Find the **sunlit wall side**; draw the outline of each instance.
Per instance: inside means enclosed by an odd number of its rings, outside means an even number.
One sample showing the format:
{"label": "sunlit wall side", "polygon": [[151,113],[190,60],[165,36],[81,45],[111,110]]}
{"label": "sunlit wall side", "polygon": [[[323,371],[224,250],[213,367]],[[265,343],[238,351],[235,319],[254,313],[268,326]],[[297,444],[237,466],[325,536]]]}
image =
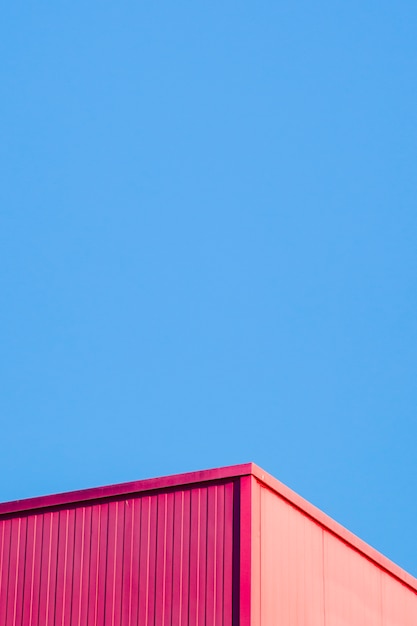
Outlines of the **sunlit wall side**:
{"label": "sunlit wall side", "polygon": [[417,590],[395,576],[394,571],[388,571],[318,521],[257,479],[252,476],[252,623],[261,626],[384,626],[417,626]]}

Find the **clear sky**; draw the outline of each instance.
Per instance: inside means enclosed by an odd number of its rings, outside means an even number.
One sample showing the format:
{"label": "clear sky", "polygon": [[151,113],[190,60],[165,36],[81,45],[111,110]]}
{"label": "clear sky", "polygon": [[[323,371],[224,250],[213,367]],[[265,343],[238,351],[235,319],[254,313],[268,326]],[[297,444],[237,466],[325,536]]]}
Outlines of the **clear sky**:
{"label": "clear sky", "polygon": [[0,20],[0,501],[230,464],[254,461],[417,576],[417,75],[417,5],[416,1],[220,2],[84,2],[5,2]]}

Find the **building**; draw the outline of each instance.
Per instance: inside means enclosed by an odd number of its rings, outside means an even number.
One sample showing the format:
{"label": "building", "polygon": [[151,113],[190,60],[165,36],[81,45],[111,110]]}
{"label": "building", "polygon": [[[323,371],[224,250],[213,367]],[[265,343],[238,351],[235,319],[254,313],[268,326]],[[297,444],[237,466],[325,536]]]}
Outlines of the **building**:
{"label": "building", "polygon": [[393,626],[417,626],[417,580],[397,566],[255,465],[236,466],[141,481],[7,503],[0,505],[0,626]]}

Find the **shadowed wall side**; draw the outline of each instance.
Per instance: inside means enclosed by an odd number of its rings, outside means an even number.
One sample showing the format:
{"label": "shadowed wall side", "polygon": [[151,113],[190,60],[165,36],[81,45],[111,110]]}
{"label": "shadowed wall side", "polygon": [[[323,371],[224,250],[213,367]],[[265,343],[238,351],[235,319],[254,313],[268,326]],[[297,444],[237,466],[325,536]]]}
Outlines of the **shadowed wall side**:
{"label": "shadowed wall side", "polygon": [[233,526],[234,503],[238,481],[214,483],[141,494],[83,505],[73,505],[0,519],[0,626],[111,626],[167,626],[173,624],[180,626],[202,626],[209,624],[220,626],[232,626]]}

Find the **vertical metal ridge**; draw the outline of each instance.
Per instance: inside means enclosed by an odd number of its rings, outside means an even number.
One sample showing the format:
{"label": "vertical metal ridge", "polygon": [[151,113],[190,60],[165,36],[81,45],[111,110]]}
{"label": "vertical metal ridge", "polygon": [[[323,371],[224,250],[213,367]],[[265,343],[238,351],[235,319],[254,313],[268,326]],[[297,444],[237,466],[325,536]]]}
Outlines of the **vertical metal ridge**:
{"label": "vertical metal ridge", "polygon": [[214,620],[215,626],[223,626],[224,618],[224,592],[223,587],[224,565],[224,536],[225,530],[224,525],[225,505],[224,507],[225,492],[224,485],[220,485],[217,487],[216,504],[216,535],[215,533],[216,549],[215,578],[216,583],[215,594]]}
{"label": "vertical metal ridge", "polygon": [[5,614],[4,618],[4,622],[7,626],[8,618],[8,613],[10,593],[9,592],[11,573],[11,556],[12,552],[13,532],[12,533],[13,528],[10,522],[10,536],[8,548],[7,565],[7,577],[6,591],[4,601],[4,610]]}
{"label": "vertical metal ridge", "polygon": [[199,608],[200,574],[200,544],[201,522],[201,489],[198,489],[197,494],[197,500],[198,504],[197,509],[198,512],[197,517],[197,557],[196,580],[196,626],[199,626]]}
{"label": "vertical metal ridge", "polygon": [[107,591],[107,574],[109,530],[109,503],[106,503],[101,506],[100,529],[98,551],[98,576],[96,593],[97,595],[97,609],[96,626],[102,626],[105,622],[106,599]]}
{"label": "vertical metal ridge", "polygon": [[9,566],[10,543],[11,531],[11,523],[8,519],[3,522],[4,534],[4,540],[2,562],[2,583],[0,589],[0,624],[6,624],[7,609],[7,605]]}
{"label": "vertical metal ridge", "polygon": [[192,545],[191,540],[192,536],[193,504],[192,492],[190,492],[190,500],[189,523],[189,546],[190,548],[188,552],[188,587],[187,591],[188,609],[188,619],[186,623],[187,625],[190,624],[191,606],[191,583],[192,579],[191,572],[191,562],[192,558],[191,553]]}
{"label": "vertical metal ridge", "polygon": [[87,540],[85,547],[84,559],[83,563],[84,563],[87,571],[84,577],[83,592],[83,602],[80,626],[88,626],[89,597],[89,593],[91,577],[91,562],[92,540],[92,517],[93,510],[91,506],[86,508],[85,507],[86,515],[85,533]]}
{"label": "vertical metal ridge", "polygon": [[126,501],[120,501],[120,521],[117,527],[117,549],[116,556],[115,579],[116,586],[115,595],[114,626],[120,626],[122,614],[123,578],[124,555],[125,545],[125,532],[126,510]]}
{"label": "vertical metal ridge", "polygon": [[77,625],[80,626],[81,624],[81,617],[83,601],[82,594],[83,587],[84,565],[85,534],[85,507],[82,507],[81,537],[80,560],[80,570],[78,590],[78,614]]}
{"label": "vertical metal ridge", "polygon": [[95,606],[94,617],[94,626],[97,626],[98,621],[99,595],[99,585],[100,563],[100,548],[101,526],[101,517],[102,507],[99,507],[98,514],[98,524],[97,543],[96,566],[96,574],[95,597],[95,601],[94,608]]}
{"label": "vertical metal ridge", "polygon": [[117,559],[117,531],[118,523],[119,507],[119,503],[115,501],[114,508],[115,506],[114,523],[114,528],[113,551],[113,560],[112,583],[112,595],[111,624],[114,626],[115,617],[116,601],[116,581]]}
{"label": "vertical metal ridge", "polygon": [[[224,527],[223,542],[224,549],[223,550],[222,567],[223,579],[224,581],[226,566],[226,529],[227,525],[226,520],[226,488],[224,489],[223,506],[223,523]],[[223,598],[222,609],[222,626],[224,626],[226,621],[225,614],[225,607],[224,594],[222,600]],[[224,588],[222,592],[224,593]]]}
{"label": "vertical metal ridge", "polygon": [[22,521],[20,518],[18,521],[17,536],[16,559],[15,575],[14,588],[13,611],[13,626],[16,626],[17,597],[18,589],[18,582],[20,559],[20,551],[21,529],[21,525]]}
{"label": "vertical metal ridge", "polygon": [[[158,530],[159,508],[159,497],[158,495],[151,499],[151,510],[153,512],[150,536],[152,537],[151,549],[152,551],[149,566],[149,576],[153,584],[149,586],[150,590],[149,607],[151,612],[150,613],[149,624],[156,626],[161,626],[156,623],[156,613],[157,591],[157,569],[158,563],[157,559],[158,551]],[[152,506],[153,501],[155,506]]]}
{"label": "vertical metal ridge", "polygon": [[24,593],[26,578],[27,571],[26,570],[26,557],[28,538],[28,521],[26,517],[25,520],[24,543],[24,549],[22,555],[23,566],[22,568],[23,572],[20,587],[20,592],[21,596],[20,601],[20,620],[16,615],[16,626],[22,626],[23,621],[24,601]]}
{"label": "vertical metal ridge", "polygon": [[[75,520],[76,513],[80,508],[70,510],[69,519],[70,526],[69,539],[69,555],[71,558],[71,562],[70,575],[67,580],[70,588],[69,590],[70,592],[67,597],[67,600],[69,604],[69,619],[68,624],[72,626],[73,621],[74,607],[74,591],[75,559],[76,553],[75,549],[76,529],[76,518]],[[73,528],[70,527],[73,525]]]}
{"label": "vertical metal ridge", "polygon": [[[114,503],[107,503],[107,524],[104,544],[105,554],[103,573],[104,588],[103,595],[103,619],[102,617],[103,624],[111,623],[111,619],[113,602],[113,578],[111,570],[111,559],[114,558],[113,549],[112,530],[114,519],[113,511]],[[117,502],[116,504],[116,512],[117,510]]]}
{"label": "vertical metal ridge", "polygon": [[43,547],[44,525],[44,516],[43,513],[40,517],[41,522],[38,529],[37,542],[39,545],[39,572],[38,585],[36,591],[36,597],[35,599],[37,604],[36,608],[37,616],[35,624],[41,625],[40,617],[41,597],[41,593],[43,578],[42,574],[43,558]]}
{"label": "vertical metal ridge", "polygon": [[149,587],[149,557],[150,525],[150,497],[144,496],[141,502],[141,518],[139,563],[138,564],[139,569],[138,586],[138,603],[137,624],[146,626],[147,620],[147,610],[148,612],[147,602]]}
{"label": "vertical metal ridge", "polygon": [[46,609],[48,589],[48,573],[49,551],[49,527],[50,527],[48,515],[46,512],[42,517],[41,547],[40,548],[40,583],[39,588],[38,611],[38,624],[44,625],[46,621]]}
{"label": "vertical metal ridge", "polygon": [[[57,621],[57,608],[58,588],[59,590],[58,583],[59,583],[58,578],[58,564],[59,544],[61,531],[60,516],[60,512],[56,512],[55,518],[56,522],[56,554],[54,566],[54,579],[53,606],[53,619],[52,624],[55,625]],[[26,626],[23,622],[21,626]],[[33,548],[35,553],[35,546],[34,548]]]}
{"label": "vertical metal ridge", "polygon": [[200,614],[202,622],[205,626],[207,618],[207,604],[208,600],[207,593],[207,583],[209,544],[209,532],[212,525],[212,519],[209,520],[209,513],[208,509],[209,505],[209,497],[212,493],[214,486],[206,487],[203,489],[204,499],[204,508],[202,514],[202,531],[204,542],[202,550],[202,556],[204,560],[204,565],[201,571],[201,599],[203,606]]}
{"label": "vertical metal ridge", "polygon": [[98,592],[99,570],[99,553],[101,529],[101,506],[94,506],[92,511],[91,520],[90,560],[89,567],[90,574],[89,577],[88,603],[87,618],[87,622],[88,626],[97,626],[98,606]]}
{"label": "vertical metal ridge", "polygon": [[32,546],[33,554],[32,558],[31,579],[30,593],[29,614],[29,624],[32,624],[32,618],[33,604],[34,592],[35,570],[36,541],[36,535],[38,516],[34,516],[33,521],[34,521],[33,528],[33,548]]}
{"label": "vertical metal ridge", "polygon": [[[143,530],[143,525],[142,521],[143,513],[143,498],[139,498],[141,499],[136,500],[139,509],[138,513],[139,517],[139,533],[137,549],[137,565],[136,569],[137,575],[137,586],[136,605],[136,619],[134,619],[135,615],[133,612],[132,617],[132,626],[138,626],[141,589],[140,581],[141,571],[141,558],[142,552]],[[132,579],[132,589],[133,587],[133,577]]]}
{"label": "vertical metal ridge", "polygon": [[180,566],[179,589],[179,625],[181,626],[182,622],[182,610],[183,578],[183,562],[184,530],[184,516],[185,518],[184,503],[185,495],[183,491],[181,493],[181,518],[180,529],[181,527],[180,536]]}
{"label": "vertical metal ridge", "polygon": [[16,570],[14,578],[13,603],[13,626],[15,626],[16,622],[17,597],[17,585],[19,578],[20,556],[20,535],[22,523],[22,519],[19,519],[17,529],[17,535],[16,558]]}
{"label": "vertical metal ridge", "polygon": [[119,623],[124,626],[128,626],[132,610],[131,603],[132,596],[131,589],[131,581],[133,570],[132,565],[133,543],[133,536],[132,531],[133,527],[134,505],[134,501],[127,500],[123,502],[124,516],[122,538],[122,548],[120,557],[121,561],[121,568],[120,581],[121,589],[120,594]]}
{"label": "vertical metal ridge", "polygon": [[0,621],[2,617],[2,594],[4,582],[4,562],[5,540],[5,533],[6,523],[4,520],[0,523],[1,533],[0,556]]}
{"label": "vertical metal ridge", "polygon": [[147,525],[148,523],[147,532],[147,541],[146,564],[146,595],[145,599],[146,605],[145,617],[146,621],[146,626],[150,625],[149,624],[149,594],[150,582],[149,578],[150,570],[150,556],[151,534],[151,497],[149,497],[148,502],[148,516]]}
{"label": "vertical metal ridge", "polygon": [[54,512],[53,519],[52,552],[51,588],[51,602],[50,606],[51,620],[51,626],[56,625],[56,603],[57,599],[58,577],[58,550],[60,533],[59,512]]}
{"label": "vertical metal ridge", "polygon": [[69,527],[68,529],[69,521],[69,512],[67,509],[65,516],[65,524],[64,547],[64,556],[63,579],[63,592],[62,605],[61,622],[62,626],[64,625],[65,615],[66,597],[67,593],[65,572],[67,571],[68,545],[68,539]]}
{"label": "vertical metal ridge", "polygon": [[133,569],[132,564],[133,545],[134,507],[134,501],[126,500],[123,505],[124,513],[122,540],[121,569],[121,586],[120,599],[119,622],[122,625],[127,626],[131,618],[131,606],[132,594],[131,581]]}
{"label": "vertical metal ridge", "polygon": [[48,626],[49,618],[49,613],[50,591],[51,569],[52,544],[53,522],[53,513],[51,513],[50,516],[49,534],[48,545],[48,555],[47,578],[46,602],[45,611],[45,625]]}
{"label": "vertical metal ridge", "polygon": [[[131,525],[130,548],[130,555],[129,561],[130,565],[129,572],[129,585],[128,614],[128,621],[127,626],[131,626],[132,612],[132,601],[133,579],[133,556],[134,534],[135,510],[135,503],[136,502],[132,501],[131,510]],[[126,531],[126,523],[127,515],[125,521],[125,533]],[[125,576],[125,568],[123,574]]]}
{"label": "vertical metal ridge", "polygon": [[171,596],[170,613],[168,622],[168,626],[172,625],[174,622],[174,617],[173,613],[175,604],[175,576],[174,572],[175,564],[175,546],[176,548],[175,539],[176,513],[176,504],[177,500],[174,492],[172,495],[172,518],[171,541],[171,569],[170,573],[171,583],[170,581],[171,589]]}
{"label": "vertical metal ridge", "polygon": [[126,540],[126,528],[127,508],[128,504],[127,501],[122,501],[122,507],[123,523],[121,523],[119,531],[121,536],[120,538],[121,544],[121,548],[118,552],[118,577],[119,581],[118,586],[118,619],[116,623],[118,625],[122,624],[123,612],[123,591],[124,569],[125,548]]}
{"label": "vertical metal ridge", "polygon": [[164,570],[165,568],[165,529],[166,509],[165,505],[166,493],[156,495],[156,503],[157,511],[155,525],[155,536],[156,540],[153,563],[154,568],[153,607],[153,617],[152,624],[155,626],[162,626],[163,622],[162,618],[164,610],[165,592]]}
{"label": "vertical metal ridge", "polygon": [[205,541],[204,558],[205,562],[204,567],[205,580],[204,589],[204,624],[211,624],[213,615],[212,606],[214,595],[214,582],[215,560],[215,552],[213,549],[213,533],[215,525],[215,517],[213,513],[216,494],[216,485],[206,488],[206,507],[204,516],[205,520]]}

